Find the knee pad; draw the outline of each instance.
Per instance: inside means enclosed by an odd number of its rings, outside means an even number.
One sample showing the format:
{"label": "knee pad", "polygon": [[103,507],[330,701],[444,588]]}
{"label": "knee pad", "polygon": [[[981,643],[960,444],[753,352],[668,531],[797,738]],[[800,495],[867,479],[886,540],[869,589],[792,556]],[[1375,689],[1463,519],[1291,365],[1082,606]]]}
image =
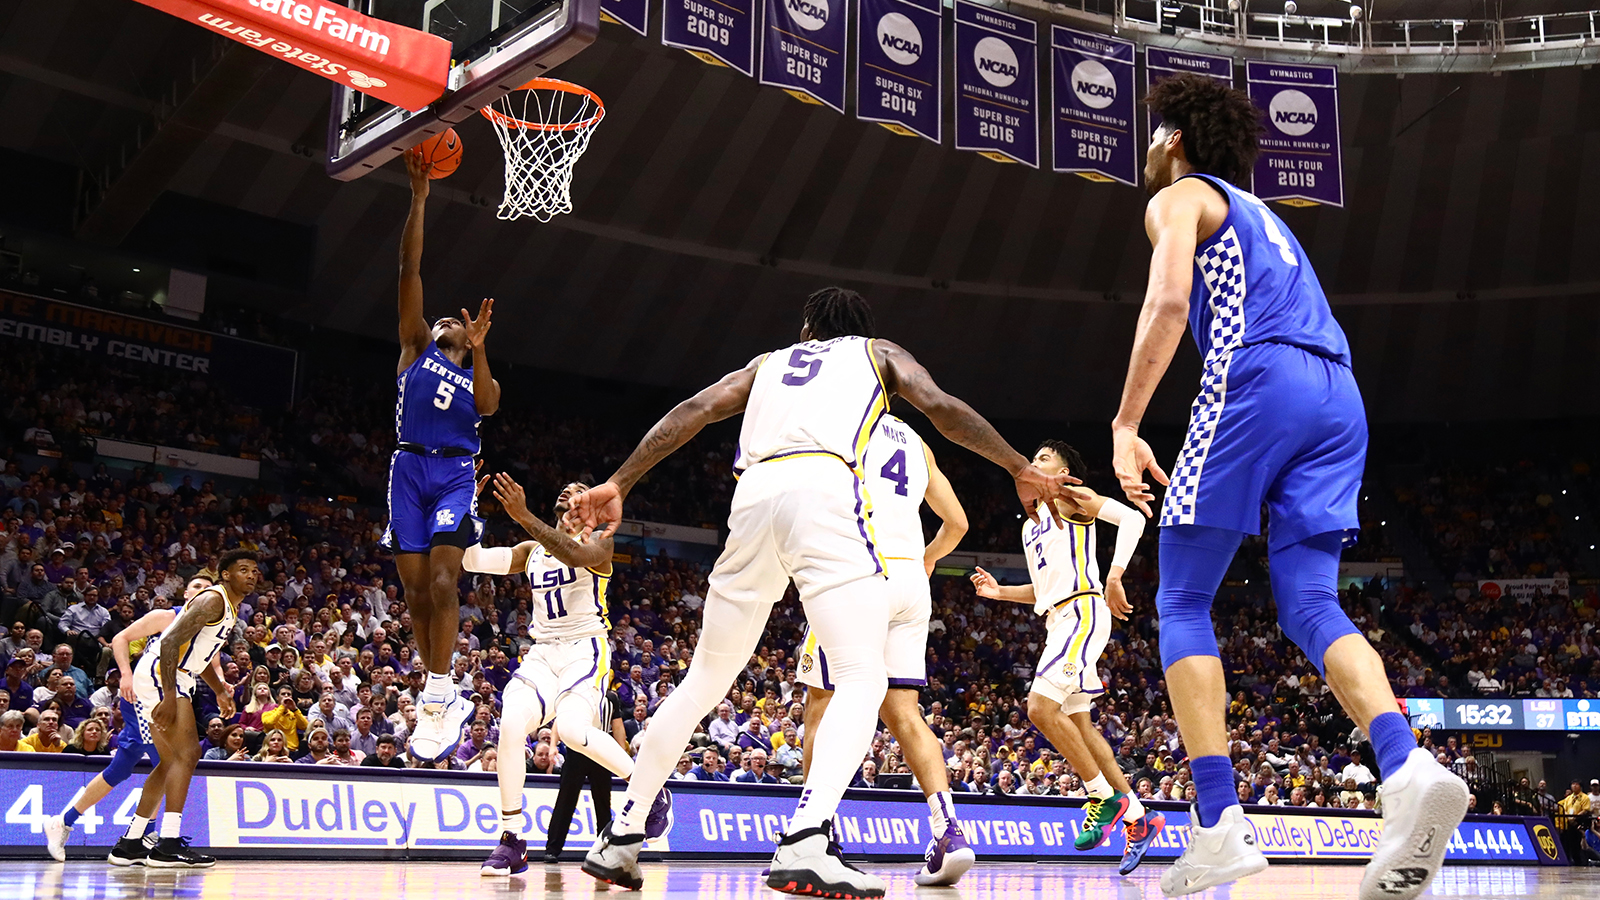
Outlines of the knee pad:
{"label": "knee pad", "polygon": [[1329,646],[1342,637],[1359,632],[1339,605],[1337,591],[1338,567],[1343,532],[1327,532],[1270,552],[1273,591],[1279,612],[1279,624],[1286,636],[1302,649],[1320,673],[1324,668],[1324,657]]}
{"label": "knee pad", "polygon": [[130,777],[135,766],[148,754],[154,764],[159,764],[159,758],[153,745],[138,744],[126,747],[120,747],[114,752],[108,765],[100,775],[107,784],[114,787]]}
{"label": "knee pad", "polygon": [[1163,527],[1160,531],[1159,585],[1156,602],[1160,623],[1159,645],[1164,670],[1183,658],[1196,655],[1220,656],[1211,614],[1215,595],[1242,537],[1242,532],[1205,526],[1181,525]]}

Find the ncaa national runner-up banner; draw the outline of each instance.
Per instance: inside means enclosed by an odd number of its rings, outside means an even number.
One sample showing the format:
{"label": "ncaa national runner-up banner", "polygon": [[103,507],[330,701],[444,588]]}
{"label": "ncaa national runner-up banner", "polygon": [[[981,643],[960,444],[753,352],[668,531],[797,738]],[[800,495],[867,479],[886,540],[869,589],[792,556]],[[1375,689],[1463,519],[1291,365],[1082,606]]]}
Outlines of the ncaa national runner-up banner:
{"label": "ncaa national runner-up banner", "polygon": [[799,99],[828,106],[841,113],[845,112],[847,24],[846,0],[763,0],[763,38],[761,44],[761,83],[783,88]]}
{"label": "ncaa national runner-up banner", "polygon": [[1114,181],[1136,186],[1139,182],[1139,147],[1134,126],[1135,107],[1134,58],[1135,46],[1132,42],[1052,25],[1052,170],[1075,173],[1096,181]]}
{"label": "ncaa national runner-up banner", "polygon": [[649,0],[601,0],[602,17],[622,25],[643,36],[647,35],[648,25]]}
{"label": "ncaa national runner-up banner", "polygon": [[[1232,87],[1234,78],[1233,60],[1229,57],[1175,50],[1148,45],[1145,50],[1145,74],[1144,83],[1146,94],[1153,84],[1171,75],[1185,72],[1203,75]],[[1152,109],[1147,109],[1148,132],[1152,137],[1161,124],[1161,117]]]}
{"label": "ncaa national runner-up banner", "polygon": [[942,142],[942,65],[941,0],[857,0],[857,118],[881,124],[902,135],[919,135],[937,143]]}
{"label": "ncaa national runner-up banner", "polygon": [[1033,20],[1005,13],[987,6],[955,0],[955,148],[974,151],[1001,162],[1020,162],[1037,169],[1039,162],[1037,107],[1037,24]]}
{"label": "ncaa national runner-up banner", "polygon": [[1343,207],[1340,131],[1337,86],[1337,69],[1333,66],[1299,65],[1252,60],[1246,62],[1246,77],[1249,95],[1264,114],[1267,129],[1260,141],[1260,152],[1253,173],[1253,193],[1264,200],[1275,200],[1300,207],[1321,204]]}
{"label": "ncaa national runner-up banner", "polygon": [[662,44],[684,49],[704,61],[728,66],[748,76],[754,76],[754,0],[664,0]]}

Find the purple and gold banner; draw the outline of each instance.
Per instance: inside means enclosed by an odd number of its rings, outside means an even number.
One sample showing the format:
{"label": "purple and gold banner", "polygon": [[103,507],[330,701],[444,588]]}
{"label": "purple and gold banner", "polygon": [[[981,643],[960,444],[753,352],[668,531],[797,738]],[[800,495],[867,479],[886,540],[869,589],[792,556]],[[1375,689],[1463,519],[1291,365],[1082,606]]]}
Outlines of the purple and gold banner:
{"label": "purple and gold banner", "polygon": [[861,120],[878,123],[902,135],[918,135],[940,144],[942,140],[942,33],[941,28],[942,6],[940,0],[857,0],[857,115]]}
{"label": "purple and gold banner", "polygon": [[1140,151],[1134,124],[1135,109],[1134,46],[1132,42],[1052,25],[1052,170],[1075,173],[1094,181],[1115,181],[1135,186],[1139,185]]}
{"label": "purple and gold banner", "polygon": [[748,76],[754,75],[754,0],[664,0],[662,44],[684,49],[703,61],[730,67]]}
{"label": "purple and gold banner", "polygon": [[803,101],[829,106],[840,113],[844,112],[846,88],[845,54],[847,42],[846,0],[763,0],[764,19],[761,52],[761,83],[782,88]]}
{"label": "purple and gold banner", "polygon": [[603,18],[625,26],[643,36],[647,35],[649,6],[649,0],[601,0],[601,10]]}
{"label": "purple and gold banner", "polygon": [[1253,170],[1253,193],[1264,200],[1274,200],[1295,206],[1326,205],[1343,207],[1340,131],[1337,86],[1337,69],[1332,66],[1301,65],[1247,60],[1246,77],[1249,96],[1263,112],[1267,128],[1260,141],[1260,154]]}
{"label": "purple and gold banner", "polygon": [[[1153,84],[1170,75],[1185,72],[1204,75],[1232,87],[1234,78],[1233,61],[1230,57],[1205,54],[1148,46],[1145,51],[1145,72],[1144,85],[1146,93]],[[1147,109],[1148,135],[1153,135],[1161,122],[1161,118],[1155,111]]]}
{"label": "purple and gold banner", "polygon": [[1019,162],[1037,169],[1039,162],[1037,95],[1037,22],[974,3],[955,0],[955,147],[961,150],[973,150],[1000,162]]}

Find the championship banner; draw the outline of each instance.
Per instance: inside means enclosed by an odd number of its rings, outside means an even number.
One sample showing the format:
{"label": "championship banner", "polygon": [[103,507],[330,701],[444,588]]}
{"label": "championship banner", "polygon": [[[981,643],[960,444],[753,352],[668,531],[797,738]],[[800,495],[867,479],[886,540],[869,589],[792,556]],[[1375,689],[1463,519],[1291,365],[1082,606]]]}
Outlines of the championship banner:
{"label": "championship banner", "polygon": [[1250,60],[1245,64],[1248,93],[1257,106],[1264,111],[1267,127],[1259,142],[1260,152],[1254,168],[1252,192],[1264,200],[1276,200],[1292,206],[1310,206],[1320,204],[1343,207],[1341,150],[1336,68],[1332,66],[1300,65]]}
{"label": "championship banner", "polygon": [[761,46],[761,83],[782,88],[804,102],[826,105],[844,114],[846,87],[845,55],[848,34],[845,0],[763,0],[763,38]]}
{"label": "championship banner", "polygon": [[1052,170],[1075,173],[1090,180],[1139,185],[1141,155],[1135,131],[1134,43],[1059,26],[1051,26],[1052,66]]}
{"label": "championship banner", "polygon": [[1038,169],[1039,153],[1037,110],[1037,22],[964,0],[955,0],[955,145],[958,150],[972,150],[998,162],[1018,162]]}
{"label": "championship banner", "polygon": [[602,20],[608,20],[626,27],[642,36],[647,36],[648,26],[649,0],[601,0]]}
{"label": "championship banner", "polygon": [[665,0],[663,11],[662,44],[683,49],[707,63],[728,66],[748,76],[754,75],[754,0]]}
{"label": "championship banner", "polygon": [[450,63],[451,45],[447,40],[425,32],[361,14],[334,0],[137,0],[144,4],[200,26],[212,33],[242,43],[345,86],[412,111],[420,110],[444,94]]}
{"label": "championship banner", "polygon": [[[1182,72],[1188,72],[1207,76],[1232,87],[1234,78],[1232,58],[1149,46],[1145,50],[1144,88],[1146,93],[1153,84],[1170,75]],[[1161,117],[1153,110],[1147,108],[1148,135],[1153,135],[1161,123]]]}
{"label": "championship banner", "polygon": [[937,143],[942,142],[942,60],[941,0],[857,0],[856,106],[858,119],[881,124],[900,135],[919,135]]}

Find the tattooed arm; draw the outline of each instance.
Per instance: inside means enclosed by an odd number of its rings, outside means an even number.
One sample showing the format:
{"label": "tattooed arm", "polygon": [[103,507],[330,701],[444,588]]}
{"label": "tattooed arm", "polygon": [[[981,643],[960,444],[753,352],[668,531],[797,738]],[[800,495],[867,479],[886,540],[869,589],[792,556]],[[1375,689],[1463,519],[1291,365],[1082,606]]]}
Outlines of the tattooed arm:
{"label": "tattooed arm", "polygon": [[209,588],[186,603],[173,622],[163,634],[159,645],[160,655],[160,675],[162,699],[152,714],[154,723],[164,730],[172,725],[176,717],[176,704],[178,697],[176,678],[182,653],[191,640],[208,624],[219,621],[226,614],[226,601],[220,588]]}

